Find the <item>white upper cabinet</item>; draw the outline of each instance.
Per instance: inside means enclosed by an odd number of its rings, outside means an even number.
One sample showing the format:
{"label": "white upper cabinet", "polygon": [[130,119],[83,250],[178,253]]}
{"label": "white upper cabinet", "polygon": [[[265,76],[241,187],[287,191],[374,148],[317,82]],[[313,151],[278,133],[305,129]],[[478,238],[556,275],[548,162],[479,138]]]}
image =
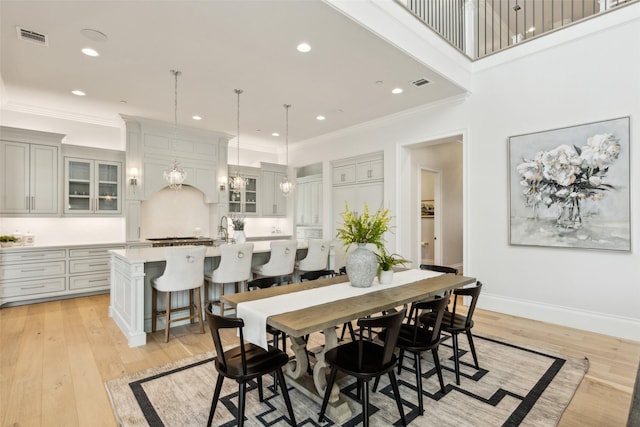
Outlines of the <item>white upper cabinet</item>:
{"label": "white upper cabinet", "polygon": [[299,178],[296,187],[296,225],[301,226],[322,226],[323,196],[322,176],[318,175],[309,177]]}
{"label": "white upper cabinet", "polygon": [[[63,135],[5,127],[0,127],[1,138],[0,145],[1,184],[0,191],[0,212],[4,214],[31,215],[39,214],[46,215],[58,215],[60,211],[60,154],[60,145]],[[28,141],[44,142],[42,144]]]}
{"label": "white upper cabinet", "polygon": [[82,214],[120,214],[122,210],[122,162],[116,162],[65,157],[65,199],[64,210],[65,214],[77,213]]}
{"label": "white upper cabinet", "polygon": [[262,192],[260,196],[262,209],[260,214],[265,217],[279,217],[286,216],[286,205],[287,199],[280,189],[280,184],[286,176],[286,167],[283,165],[261,163],[261,184]]}
{"label": "white upper cabinet", "polygon": [[[229,213],[234,213],[245,214],[250,216],[254,216],[258,215],[258,206],[260,183],[260,168],[240,167],[239,170],[240,174],[246,181],[245,187],[239,190],[235,191],[230,188],[228,192],[229,196]],[[237,167],[229,167],[229,182],[238,175],[238,171]]]}
{"label": "white upper cabinet", "polygon": [[336,161],[332,162],[333,166],[333,186],[344,185],[350,185],[369,182],[383,181],[384,177],[384,167],[383,154],[380,152]]}

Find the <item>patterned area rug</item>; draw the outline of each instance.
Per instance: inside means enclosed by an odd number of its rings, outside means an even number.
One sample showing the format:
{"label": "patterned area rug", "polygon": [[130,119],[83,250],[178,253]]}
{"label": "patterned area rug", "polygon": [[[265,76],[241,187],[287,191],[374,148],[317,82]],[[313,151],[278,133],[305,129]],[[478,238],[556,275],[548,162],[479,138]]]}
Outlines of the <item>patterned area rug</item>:
{"label": "patterned area rug", "polygon": [[[588,360],[571,358],[516,346],[487,337],[473,336],[481,370],[474,369],[465,336],[460,338],[461,356],[461,385],[456,387],[450,343],[445,340],[439,351],[447,393],[441,394],[432,359],[426,355],[422,365],[425,415],[419,417],[412,357],[406,357],[399,385],[407,420],[411,425],[450,426],[556,426],[588,368]],[[216,378],[212,353],[206,353],[107,382],[106,386],[118,421],[122,426],[202,426],[206,424]],[[272,379],[267,375],[264,379],[264,402],[259,402],[255,383],[248,387],[245,426],[289,426],[287,412],[282,397],[271,390]],[[383,377],[377,392],[370,394],[370,426],[401,425],[388,377]],[[333,426],[338,424],[329,419],[317,423],[320,405],[288,385],[298,425],[311,426]],[[213,423],[216,427],[236,425],[238,386],[234,381],[225,380]],[[361,405],[356,396],[355,382],[346,376],[339,385],[353,412],[353,418],[339,425],[355,426],[362,423]]]}

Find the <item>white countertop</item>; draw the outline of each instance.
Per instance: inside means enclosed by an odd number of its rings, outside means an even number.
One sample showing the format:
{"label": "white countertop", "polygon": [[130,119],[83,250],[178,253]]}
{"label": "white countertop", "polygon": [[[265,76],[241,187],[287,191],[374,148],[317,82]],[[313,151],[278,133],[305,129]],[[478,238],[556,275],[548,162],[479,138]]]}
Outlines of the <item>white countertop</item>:
{"label": "white countertop", "polygon": [[[118,257],[131,263],[145,262],[156,262],[165,261],[165,251],[166,247],[157,247],[153,248],[146,248],[130,249],[114,250],[108,251]],[[248,242],[254,244],[253,253],[263,253],[270,252],[270,245],[271,241],[256,241],[254,242]],[[220,251],[219,247],[209,246],[207,249],[205,257],[220,257]],[[298,249],[307,249],[307,241],[298,240]]]}

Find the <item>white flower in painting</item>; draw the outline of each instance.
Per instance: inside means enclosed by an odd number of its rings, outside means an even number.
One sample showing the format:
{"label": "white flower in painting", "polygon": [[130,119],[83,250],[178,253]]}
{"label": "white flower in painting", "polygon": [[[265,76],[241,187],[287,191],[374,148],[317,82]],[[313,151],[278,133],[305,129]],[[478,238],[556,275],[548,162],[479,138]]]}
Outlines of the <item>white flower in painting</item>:
{"label": "white flower in painting", "polygon": [[530,181],[539,181],[542,177],[542,166],[539,162],[533,161],[528,162],[524,162],[518,165],[517,168],[518,173],[523,176],[524,179]]}
{"label": "white flower in painting", "polygon": [[555,193],[556,196],[560,198],[566,198],[570,193],[568,189],[566,188],[562,188]]}
{"label": "white flower in painting", "polygon": [[602,181],[600,177],[596,176],[592,176],[590,177],[589,178],[589,183],[594,186],[596,187],[600,185]]}
{"label": "white flower in painting", "polygon": [[553,181],[562,186],[567,186],[573,183],[576,179],[575,175],[581,171],[579,166],[582,162],[582,160],[574,148],[567,145],[561,145],[554,149],[544,153],[542,157],[542,161],[544,166],[543,171],[543,176],[547,179]]}
{"label": "white flower in painting", "polygon": [[612,134],[597,134],[587,139],[587,145],[582,148],[581,158],[591,167],[602,167],[613,162],[613,160],[617,159],[620,153],[621,147]]}

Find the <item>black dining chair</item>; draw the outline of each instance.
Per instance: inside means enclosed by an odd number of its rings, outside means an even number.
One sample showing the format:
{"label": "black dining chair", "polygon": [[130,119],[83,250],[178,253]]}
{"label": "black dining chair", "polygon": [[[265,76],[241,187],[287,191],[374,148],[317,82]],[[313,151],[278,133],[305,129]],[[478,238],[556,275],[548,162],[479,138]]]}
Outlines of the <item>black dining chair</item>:
{"label": "black dining chair", "polygon": [[[397,365],[398,360],[394,353],[394,348],[397,342],[400,327],[406,314],[406,307],[401,310],[375,317],[362,318],[357,321],[360,330],[358,339],[338,346],[325,353],[325,360],[331,368],[319,417],[319,422],[322,422],[338,371],[357,378],[357,393],[362,402],[363,420],[363,427],[369,427],[369,381],[388,373],[393,390],[397,406],[401,417],[402,425],[406,426],[406,420],[394,370]],[[368,328],[381,328],[384,333],[384,345],[364,339],[363,331]]]}
{"label": "black dining chair", "polygon": [[[420,415],[424,415],[422,380],[421,353],[431,350],[442,394],[446,393],[438,352],[438,348],[441,341],[441,329],[443,316],[449,301],[449,296],[437,297],[433,300],[415,303],[415,316],[401,326],[396,346],[399,350],[398,363],[398,376],[401,372],[405,352],[413,353]],[[420,321],[420,313],[431,315],[430,322],[426,325]],[[380,340],[385,340],[385,331],[377,335]],[[378,385],[378,379],[377,378],[373,388],[374,392]]]}
{"label": "black dining chair", "polygon": [[[206,308],[206,314],[216,352],[214,363],[218,375],[214,394],[208,419],[207,426],[211,426],[225,377],[235,380],[239,385],[239,392],[237,422],[239,427],[244,426],[245,399],[247,383],[255,378],[258,383],[259,401],[263,402],[264,398],[263,394],[262,379],[264,375],[274,373],[280,383],[283,397],[289,414],[291,425],[296,426],[295,418],[282,369],[289,361],[288,354],[272,346],[266,350],[253,344],[244,342],[243,332],[244,322],[242,318],[233,318],[220,316],[213,313],[211,303]],[[220,334],[221,329],[238,329],[239,345],[225,351]]]}
{"label": "black dining chair", "polygon": [[[457,275],[458,273],[458,269],[451,267],[442,265],[428,264],[420,264],[419,268],[422,270],[426,270],[438,272],[446,274],[450,274]],[[411,319],[414,313],[414,308],[412,304],[409,313],[408,318]],[[450,295],[450,290],[449,293]]]}
{"label": "black dining chair", "polygon": [[[452,310],[444,312],[442,323],[442,331],[449,333],[452,339],[453,352],[456,380],[456,384],[460,386],[460,377],[458,335],[464,332],[467,337],[474,362],[475,369],[479,369],[479,365],[471,331],[473,327],[474,323],[472,318],[476,307],[477,301],[483,285],[478,281],[475,286],[466,288],[457,289],[453,291],[453,299]],[[461,314],[457,312],[457,296],[467,296],[471,298],[466,314]],[[434,321],[434,317],[432,313],[427,313],[420,316],[420,321],[426,324]]]}

